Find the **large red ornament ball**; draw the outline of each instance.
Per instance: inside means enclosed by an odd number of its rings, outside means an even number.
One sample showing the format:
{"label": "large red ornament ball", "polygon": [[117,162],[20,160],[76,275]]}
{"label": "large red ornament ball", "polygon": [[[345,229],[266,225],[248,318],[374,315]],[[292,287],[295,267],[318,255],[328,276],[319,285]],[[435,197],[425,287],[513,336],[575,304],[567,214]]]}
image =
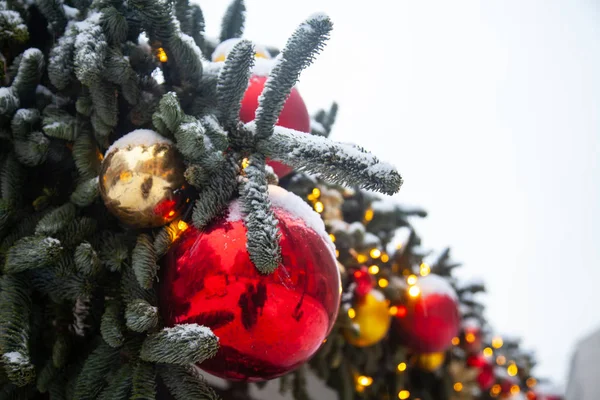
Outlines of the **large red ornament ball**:
{"label": "large red ornament ball", "polygon": [[421,291],[409,291],[409,293],[419,293],[414,297],[408,296],[401,313],[397,313],[394,319],[395,330],[402,344],[416,352],[423,353],[428,353],[445,351],[451,346],[453,338],[457,336],[460,326],[460,320],[457,296],[454,290],[446,280],[434,274],[419,279],[416,285]]}
{"label": "large red ornament ball", "polygon": [[269,186],[270,202],[279,221],[282,262],[273,274],[268,275],[260,274],[251,261],[246,248],[246,228],[243,222],[240,200],[233,201],[229,206],[228,215],[215,220],[203,232],[191,227],[186,230],[165,256],[165,274],[161,283],[161,312],[168,325],[195,323],[210,327],[219,338],[220,347],[216,356],[198,365],[202,369],[210,373],[230,380],[259,381],[278,377],[296,368],[314,355],[330,331],[336,318],[340,303],[341,283],[333,246],[319,216],[297,196],[276,186]]}
{"label": "large red ornament ball", "polygon": [[[310,117],[305,104],[297,89],[293,88],[280,114],[277,125],[298,131],[310,133]],[[255,119],[255,113],[258,107],[258,99],[264,88],[268,76],[253,75],[250,80],[246,91],[241,103],[240,115],[240,119],[246,123]],[[286,176],[292,171],[291,167],[276,161],[270,160],[266,163],[271,166],[279,178]]]}

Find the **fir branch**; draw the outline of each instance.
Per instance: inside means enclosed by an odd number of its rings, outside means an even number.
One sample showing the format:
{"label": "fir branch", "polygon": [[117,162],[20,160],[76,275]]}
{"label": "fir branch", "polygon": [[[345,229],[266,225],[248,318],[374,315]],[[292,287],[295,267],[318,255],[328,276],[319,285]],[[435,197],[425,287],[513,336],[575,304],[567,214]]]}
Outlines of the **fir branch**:
{"label": "fir branch", "polygon": [[41,79],[45,65],[43,52],[35,48],[29,48],[23,53],[17,74],[11,86],[16,92],[21,101],[35,94],[35,90]]}
{"label": "fir branch", "polygon": [[234,0],[227,9],[222,21],[222,24],[220,36],[220,42],[233,38],[238,38],[242,36],[244,28],[246,8],[243,0]]}
{"label": "fir branch", "polygon": [[93,103],[91,97],[87,91],[83,90],[81,94],[78,97],[76,101],[76,108],[77,112],[86,116],[89,117],[91,116],[93,108]]}
{"label": "fir branch", "polygon": [[163,363],[183,365],[194,363],[199,363],[214,356],[219,348],[218,339],[209,328],[195,324],[181,324],[170,328],[165,328],[160,332],[149,335],[144,342],[140,354],[141,359],[145,361]]}
{"label": "fir branch", "polygon": [[169,137],[173,135],[186,116],[185,115],[180,106],[179,101],[175,92],[169,92],[162,96],[157,109],[152,116],[152,122],[157,132],[164,136]]}
{"label": "fir branch", "polygon": [[217,92],[218,110],[221,122],[225,128],[231,132],[235,131],[240,120],[239,115],[242,99],[247,88],[252,68],[254,64],[254,46],[250,41],[244,40],[240,40],[232,49],[225,61],[224,65],[219,74],[217,85]]}
{"label": "fir branch", "polygon": [[240,190],[240,198],[245,216],[244,220],[247,231],[247,247],[250,258],[258,270],[264,274],[270,274],[277,268],[281,261],[281,256],[279,244],[280,235],[277,226],[278,222],[272,210],[268,195],[265,171],[265,158],[256,154],[249,157],[249,165],[245,169],[246,176],[243,180]]}
{"label": "fir branch", "polygon": [[177,233],[177,228],[172,224],[168,224],[161,229],[155,236],[153,244],[154,250],[157,258],[159,259],[166,254],[169,248],[173,242],[176,237]]}
{"label": "fir branch", "polygon": [[5,160],[2,170],[0,172],[0,192],[4,200],[10,201],[14,204],[19,204],[22,197],[22,190],[25,184],[26,172],[22,164],[18,162],[14,155],[9,153]]}
{"label": "fir branch", "polygon": [[90,86],[95,83],[96,85],[100,84],[100,75],[104,67],[104,62],[107,52],[108,47],[104,33],[99,25],[101,16],[101,13],[93,13],[84,21],[87,23],[78,25],[79,32],[76,38],[74,48],[74,72],[78,79],[85,85]]}
{"label": "fir branch", "polygon": [[133,387],[131,400],[148,400],[156,398],[156,370],[154,364],[141,361],[135,366],[133,373]]}
{"label": "fir branch", "polygon": [[0,278],[0,315],[0,350],[3,354],[2,359],[7,376],[16,386],[23,386],[35,380],[35,369],[30,360],[29,342],[30,334],[31,296],[31,292],[28,282],[23,276],[13,275],[6,275]]}
{"label": "fir branch", "polygon": [[86,207],[92,204],[99,195],[99,177],[95,177],[84,181],[79,184],[71,195],[70,199],[72,203],[79,207]]}
{"label": "fir branch", "polygon": [[118,45],[126,40],[128,32],[128,24],[125,15],[112,6],[103,8],[101,12],[100,25],[104,32],[109,43],[114,45]]}
{"label": "fir branch", "polygon": [[48,360],[38,374],[36,382],[36,386],[37,390],[41,393],[46,393],[49,386],[59,373],[57,369],[53,364],[51,360]]}
{"label": "fir branch", "polygon": [[72,141],[77,137],[77,122],[75,117],[53,105],[49,105],[43,110],[44,117],[42,121],[42,128],[45,134],[51,137]]}
{"label": "fir branch", "polygon": [[126,326],[133,331],[138,332],[144,332],[154,328],[158,325],[158,308],[154,306],[142,299],[136,299],[128,303],[127,303],[125,312]]}
{"label": "fir branch", "polygon": [[14,87],[0,87],[0,118],[4,119],[8,119],[20,106],[20,102],[17,91]]}
{"label": "fir branch", "polygon": [[207,150],[206,144],[211,145],[204,134],[204,128],[198,121],[191,117],[188,117],[189,122],[182,123],[175,132],[175,137],[178,149],[185,159],[191,162],[197,162],[210,163],[211,161],[218,162],[219,157],[212,156]]}
{"label": "fir branch", "polygon": [[107,375],[115,365],[119,363],[119,350],[111,347],[107,343],[102,343],[90,354],[85,362],[81,371],[77,379],[73,398],[80,400],[96,400],[105,385]]}
{"label": "fir branch", "polygon": [[110,133],[111,128],[116,126],[118,122],[118,113],[117,86],[111,83],[98,80],[91,83],[90,86],[90,93],[94,108],[95,114],[100,118],[101,122],[105,125],[106,129],[102,129],[104,134],[108,128]]}
{"label": "fir branch", "polygon": [[40,132],[32,132],[27,138],[26,140],[14,140],[14,152],[20,162],[25,165],[31,167],[44,163],[47,157],[50,145],[50,140]]}
{"label": "fir branch", "polygon": [[97,222],[95,219],[88,217],[79,217],[67,225],[65,229],[57,234],[57,237],[65,248],[70,248],[77,245],[97,231]]}
{"label": "fir branch", "polygon": [[175,34],[175,27],[172,20],[172,12],[171,3],[158,1],[159,0],[130,0],[129,5],[139,13],[145,30],[149,33],[151,41],[156,41],[164,44],[169,43]]}
{"label": "fir branch", "polygon": [[184,175],[185,178],[188,183],[196,188],[201,190],[209,183],[211,176],[207,170],[199,165],[193,164],[195,165],[191,165],[185,170]]}
{"label": "fir branch", "polygon": [[66,203],[48,213],[40,220],[35,228],[35,235],[45,235],[47,236],[54,235],[66,228],[70,223],[74,221],[78,211],[72,203]]}
{"label": "fir branch", "polygon": [[8,250],[4,267],[4,273],[13,274],[31,269],[44,267],[50,264],[54,261],[58,259],[62,249],[60,241],[51,237],[37,236],[29,236],[19,240]]}
{"label": "fir branch", "polygon": [[79,134],[73,145],[73,158],[78,171],[82,179],[88,180],[98,176],[99,170],[99,151],[90,132],[85,131]]}
{"label": "fir branch", "polygon": [[[390,195],[396,193],[402,184],[402,179],[393,166],[379,161],[376,157],[360,148],[352,145],[334,142],[322,137],[314,136],[308,136],[303,133],[277,126],[274,134],[270,139],[259,141],[257,145],[258,150],[270,158],[293,166],[296,170],[311,174],[317,174],[330,183],[361,187],[368,190],[378,191]],[[253,122],[246,125],[247,129],[254,129]]]}
{"label": "fir branch", "polygon": [[203,116],[200,121],[205,130],[205,135],[209,138],[213,148],[219,151],[225,151],[229,146],[229,142],[226,131],[222,127],[212,113],[208,115]]}
{"label": "fir branch", "polygon": [[154,251],[153,242],[150,236],[146,234],[139,234],[136,245],[132,252],[132,267],[138,282],[141,287],[147,289],[151,288],[157,276],[158,270],[157,258]]}
{"label": "fir branch", "polygon": [[129,398],[132,386],[132,367],[128,364],[124,364],[119,369],[106,388],[102,392],[98,398],[98,400],[128,400]]}
{"label": "fir branch", "polygon": [[196,4],[191,4],[191,13],[190,20],[191,25],[190,29],[192,31],[188,33],[194,40],[196,44],[200,49],[204,49],[204,40],[205,22],[203,14],[201,8]]}
{"label": "fir branch", "polygon": [[94,110],[90,118],[90,121],[93,128],[94,136],[97,142],[104,148],[109,147],[109,142],[108,138],[112,131],[113,127],[103,121],[101,116]]}
{"label": "fir branch", "polygon": [[29,33],[26,25],[18,12],[10,10],[0,10],[0,40],[4,42],[11,41],[22,43],[28,42],[29,37]]}
{"label": "fir branch", "polygon": [[120,271],[125,264],[129,257],[129,250],[123,234],[116,234],[106,231],[100,241],[98,252],[101,261],[111,272]]}
{"label": "fir branch", "polygon": [[12,203],[3,199],[0,199],[0,237],[4,237],[6,233],[15,219],[14,206]]}
{"label": "fir branch", "polygon": [[58,332],[55,340],[52,347],[52,361],[53,365],[57,368],[63,368],[67,363],[71,348],[70,349],[69,338],[66,333]]}
{"label": "fir branch", "polygon": [[177,365],[159,365],[159,373],[161,378],[173,396],[177,400],[221,400],[214,391],[206,382],[197,369],[190,365],[181,366]]}
{"label": "fir branch", "polygon": [[202,53],[194,41],[193,38],[177,30],[175,35],[169,44],[169,47],[175,60],[178,71],[183,80],[189,82],[193,85],[200,85],[203,70],[202,65],[203,56]]}
{"label": "fir branch", "polygon": [[156,297],[154,289],[143,289],[138,283],[134,273],[130,267],[126,267],[122,273],[121,284],[121,295],[125,303],[128,304],[134,301],[142,299],[143,300],[150,304],[156,304]]}
{"label": "fir branch", "polygon": [[35,2],[47,21],[48,21],[49,28],[54,35],[60,36],[64,30],[67,24],[67,20],[62,4],[59,0],[36,0]]}
{"label": "fir branch", "polygon": [[100,260],[97,254],[90,243],[84,242],[76,247],[74,254],[74,262],[75,266],[80,273],[85,276],[91,276],[97,274],[101,269],[101,265]]}
{"label": "fir branch", "polygon": [[93,288],[92,284],[81,275],[75,272],[66,273],[66,270],[60,271],[61,267],[55,268],[45,268],[37,269],[35,273],[30,274],[29,277],[31,284],[36,290],[48,296],[55,302],[70,301],[74,301],[83,296],[89,296]]}
{"label": "fir branch", "polygon": [[273,133],[273,128],[293,87],[297,82],[301,71],[311,64],[314,58],[324,46],[324,42],[328,39],[333,24],[326,15],[319,15],[311,18],[299,26],[290,38],[269,75],[262,93],[259,98],[259,105],[256,111],[256,136],[262,139],[270,137]]}
{"label": "fir branch", "polygon": [[48,75],[51,82],[56,88],[60,90],[65,89],[72,80],[73,77],[74,67],[73,59],[75,50],[75,41],[78,31],[74,26],[71,26],[52,48],[49,56]]}
{"label": "fir branch", "polygon": [[19,109],[14,115],[11,122],[11,127],[12,135],[13,139],[18,140],[23,140],[27,139],[30,133],[38,128],[38,125],[40,121],[40,112],[36,109]]}
{"label": "fir branch", "polygon": [[192,36],[191,13],[191,8],[188,0],[176,0],[173,2],[175,11],[175,15],[178,21],[181,31],[186,34]]}

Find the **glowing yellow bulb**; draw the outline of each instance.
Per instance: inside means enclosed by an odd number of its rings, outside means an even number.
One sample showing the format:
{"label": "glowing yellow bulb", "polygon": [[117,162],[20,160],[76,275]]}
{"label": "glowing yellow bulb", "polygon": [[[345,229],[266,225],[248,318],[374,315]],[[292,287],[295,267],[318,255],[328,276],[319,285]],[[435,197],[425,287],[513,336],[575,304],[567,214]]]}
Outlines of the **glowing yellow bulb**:
{"label": "glowing yellow bulb", "polygon": [[367,256],[363,254],[358,254],[356,257],[358,263],[362,264],[363,263],[367,260]]}
{"label": "glowing yellow bulb", "polygon": [[358,384],[364,386],[369,386],[372,384],[373,380],[371,377],[367,376],[359,376],[357,379]]}
{"label": "glowing yellow bulb", "polygon": [[164,49],[162,47],[157,49],[157,55],[158,57],[160,62],[164,63],[168,61],[168,58],[166,53]]}
{"label": "glowing yellow bulb", "polygon": [[321,193],[320,189],[318,188],[314,188],[312,191],[312,195],[316,198],[320,197]]}
{"label": "glowing yellow bulb", "polygon": [[468,343],[472,343],[475,342],[476,338],[475,334],[474,334],[470,332],[465,335],[465,339]]}
{"label": "glowing yellow bulb", "polygon": [[381,255],[381,251],[378,249],[375,248],[370,251],[370,256],[375,259],[379,258]]}
{"label": "glowing yellow bulb", "polygon": [[335,249],[337,250],[335,250],[336,258],[338,258],[340,254],[339,250]]}
{"label": "glowing yellow bulb", "polygon": [[389,261],[389,255],[385,253],[383,253],[380,258],[381,261],[384,262],[384,263]]}
{"label": "glowing yellow bulb", "polygon": [[389,282],[388,280],[384,278],[380,278],[378,281],[378,285],[382,288],[384,288],[388,286]]}
{"label": "glowing yellow bulb", "polygon": [[497,336],[493,338],[492,343],[492,347],[493,347],[497,349],[501,348],[503,345],[503,340],[501,337]]}
{"label": "glowing yellow bulb", "polygon": [[171,217],[175,215],[175,211],[174,210],[171,210],[170,212],[169,210],[168,217]]}
{"label": "glowing yellow bulb", "polygon": [[395,316],[396,315],[398,311],[398,307],[394,306],[391,306],[389,309],[389,314],[393,316]]}
{"label": "glowing yellow bulb", "polygon": [[516,376],[518,372],[518,368],[517,365],[513,364],[512,364],[508,366],[507,371],[508,375],[511,376]]}
{"label": "glowing yellow bulb", "polygon": [[248,158],[244,158],[242,161],[242,169],[246,169],[249,165],[249,160]]}
{"label": "glowing yellow bulb", "polygon": [[410,396],[410,392],[407,390],[402,390],[398,393],[398,397],[400,400],[404,400],[409,398]]}
{"label": "glowing yellow bulb", "polygon": [[461,392],[463,388],[463,384],[460,382],[456,382],[453,387],[456,392]]}
{"label": "glowing yellow bulb", "polygon": [[419,287],[417,286],[411,286],[408,292],[410,296],[414,298],[419,296],[421,291]]}
{"label": "glowing yellow bulb", "polygon": [[321,213],[324,211],[324,206],[322,202],[319,201],[315,203],[314,208],[316,212]]}
{"label": "glowing yellow bulb", "polygon": [[513,385],[510,390],[511,394],[515,395],[519,393],[520,391],[520,387],[517,385]]}
{"label": "glowing yellow bulb", "polygon": [[356,312],[353,308],[349,308],[351,309],[348,309],[348,314],[349,318],[353,319],[354,318],[356,317]]}
{"label": "glowing yellow bulb", "polygon": [[484,356],[489,357],[493,356],[493,349],[489,347],[486,347],[483,351]]}
{"label": "glowing yellow bulb", "polygon": [[429,265],[425,263],[421,263],[419,272],[422,277],[427,276],[431,271],[431,269]]}
{"label": "glowing yellow bulb", "polygon": [[179,222],[178,220],[177,226],[180,231],[184,231],[188,228],[188,224],[182,220],[180,220]]}
{"label": "glowing yellow bulb", "polygon": [[372,220],[374,215],[374,214],[373,210],[369,208],[365,211],[364,220],[368,222]]}
{"label": "glowing yellow bulb", "polygon": [[329,236],[332,242],[335,242],[336,238],[334,234],[329,234]]}
{"label": "glowing yellow bulb", "polygon": [[378,273],[379,273],[380,270],[378,266],[376,265],[371,265],[368,270],[370,274],[374,275]]}
{"label": "glowing yellow bulb", "polygon": [[458,337],[454,337],[452,340],[452,344],[455,346],[458,346],[460,343],[460,339]]}
{"label": "glowing yellow bulb", "polygon": [[490,392],[492,395],[496,395],[500,394],[501,390],[501,386],[498,384],[494,384],[496,385],[493,385],[490,391]]}
{"label": "glowing yellow bulb", "polygon": [[407,283],[410,285],[415,285],[417,282],[417,276],[413,274],[407,277]]}
{"label": "glowing yellow bulb", "polygon": [[501,355],[496,358],[496,363],[499,365],[505,365],[506,363],[506,358],[503,356]]}
{"label": "glowing yellow bulb", "polygon": [[533,388],[537,383],[537,380],[535,378],[531,377],[527,379],[526,384],[529,388]]}
{"label": "glowing yellow bulb", "polygon": [[403,362],[402,362],[398,364],[397,369],[400,372],[404,372],[407,368],[407,364]]}

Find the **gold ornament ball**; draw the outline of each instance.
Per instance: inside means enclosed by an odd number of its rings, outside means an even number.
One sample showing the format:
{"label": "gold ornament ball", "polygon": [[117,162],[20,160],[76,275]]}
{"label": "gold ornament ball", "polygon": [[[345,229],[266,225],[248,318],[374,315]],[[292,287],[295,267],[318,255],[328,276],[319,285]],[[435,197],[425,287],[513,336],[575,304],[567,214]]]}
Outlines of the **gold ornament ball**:
{"label": "gold ornament ball", "polygon": [[433,372],[440,368],[443,363],[444,363],[445,359],[445,352],[435,352],[433,353],[425,353],[417,355],[417,361],[416,363],[419,368],[426,371]]}
{"label": "gold ornament ball", "polygon": [[180,156],[172,142],[153,131],[140,129],[131,132],[115,142],[107,151],[101,166],[100,179],[100,192],[106,207],[124,224],[139,228],[148,228],[162,226],[179,216],[186,201],[184,193],[185,189],[184,166]]}
{"label": "gold ornament ball", "polygon": [[355,315],[351,321],[359,327],[359,334],[357,335],[350,329],[344,331],[344,336],[349,343],[357,347],[367,347],[375,344],[384,338],[390,329],[391,319],[389,312],[388,302],[380,291],[374,289],[358,300],[354,307]]}

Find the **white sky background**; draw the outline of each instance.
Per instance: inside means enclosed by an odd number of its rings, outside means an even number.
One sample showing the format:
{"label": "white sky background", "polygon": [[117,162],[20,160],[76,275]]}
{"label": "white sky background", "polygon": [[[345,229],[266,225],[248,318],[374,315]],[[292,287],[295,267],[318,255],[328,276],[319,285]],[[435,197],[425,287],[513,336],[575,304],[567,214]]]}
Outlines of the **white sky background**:
{"label": "white sky background", "polygon": [[[295,27],[313,12],[325,11],[335,24],[331,40],[314,65],[303,73],[299,88],[311,112],[338,100],[340,111],[332,138],[358,143],[398,167],[406,182],[397,199],[426,208],[430,216],[417,224],[426,246],[438,249],[450,244],[455,258],[465,263],[458,275],[483,277],[488,287],[487,316],[499,331],[521,336],[539,357],[537,373],[564,382],[574,342],[600,325],[600,162],[596,161],[600,153],[600,8],[591,0],[499,0],[473,1],[371,0],[367,2],[331,0],[246,0],[248,10],[245,38],[281,48]],[[201,0],[209,35],[217,37],[227,1]]]}

